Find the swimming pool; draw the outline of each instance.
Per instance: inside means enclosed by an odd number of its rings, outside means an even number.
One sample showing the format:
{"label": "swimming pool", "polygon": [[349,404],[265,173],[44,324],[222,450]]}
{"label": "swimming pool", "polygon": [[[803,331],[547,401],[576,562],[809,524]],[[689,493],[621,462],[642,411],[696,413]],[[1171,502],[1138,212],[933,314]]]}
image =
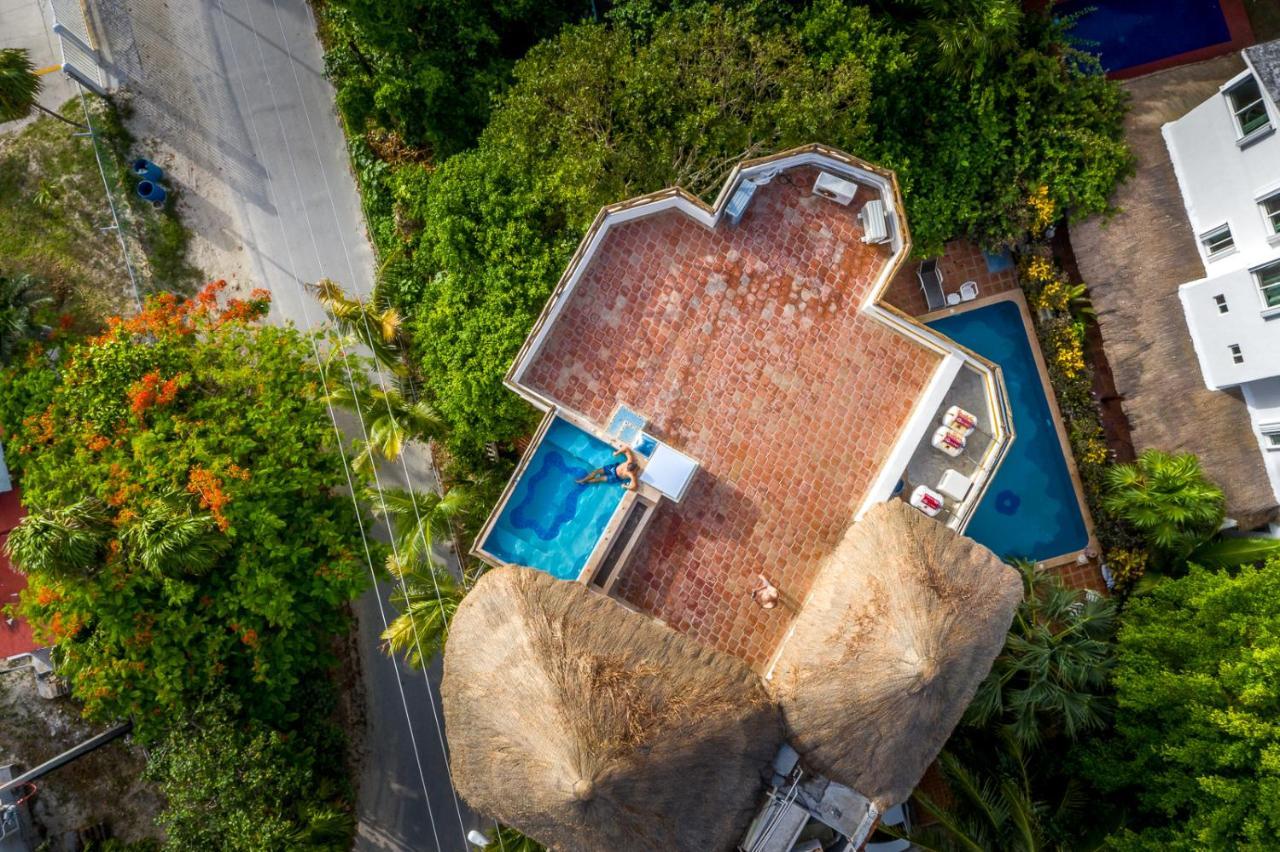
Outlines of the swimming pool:
{"label": "swimming pool", "polygon": [[928,323],[936,330],[1001,366],[1012,413],[1015,440],[967,525],[966,534],[1001,556],[1047,559],[1083,549],[1089,543],[1087,530],[1018,305],[1011,301],[1003,301]]}
{"label": "swimming pool", "polygon": [[1104,69],[1113,72],[1146,64],[1213,45],[1231,41],[1232,37],[1219,0],[1067,0],[1054,6],[1054,16],[1063,17],[1092,8],[1075,23],[1070,33],[1082,50],[1099,55]]}
{"label": "swimming pool", "polygon": [[503,562],[537,568],[561,579],[576,580],[626,491],[621,484],[579,485],[576,480],[611,461],[615,449],[565,420],[556,417],[548,427],[494,525],[479,548]]}

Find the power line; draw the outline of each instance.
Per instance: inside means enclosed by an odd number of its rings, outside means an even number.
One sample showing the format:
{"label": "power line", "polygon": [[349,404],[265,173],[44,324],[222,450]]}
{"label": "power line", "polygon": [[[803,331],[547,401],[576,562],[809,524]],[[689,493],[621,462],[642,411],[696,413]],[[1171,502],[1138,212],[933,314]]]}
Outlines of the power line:
{"label": "power line", "polygon": [[[377,578],[352,474],[351,466],[345,448],[345,438],[339,426],[332,404],[327,404],[353,505],[355,510],[366,561],[372,584],[372,592],[377,597],[380,616],[385,630],[389,625],[377,583]],[[425,772],[409,706],[399,674],[397,665],[397,685],[407,724],[433,836],[439,849],[440,843]],[[279,216],[278,197],[271,202],[276,205],[277,219],[285,246],[290,275],[294,280],[298,290],[304,318],[311,332],[311,320],[306,308],[306,295],[297,273],[297,265],[285,233],[283,220]],[[329,396],[328,377],[319,350],[315,334],[309,333],[315,362],[320,373],[324,395]],[[223,35],[231,54],[230,58],[238,71],[242,69],[225,17],[225,10],[221,6]],[[246,119],[252,131],[255,142],[259,150],[263,148],[261,135],[257,123],[252,114],[248,112]],[[276,196],[271,188],[271,178],[269,169],[263,164],[269,195]],[[239,86],[246,101],[248,97],[244,82],[244,76],[242,72],[239,76]],[[265,73],[265,58],[262,53],[261,43],[255,30],[250,27],[258,41],[258,49]],[[279,107],[274,95],[274,87],[271,86],[273,108],[279,121]],[[365,428],[362,416],[356,411],[363,432]],[[347,364],[348,380],[354,381]],[[270,75],[265,75],[270,87]],[[396,666],[395,660],[391,660],[391,665]],[[295,183],[297,178],[295,166]],[[282,133],[284,128],[281,120]],[[270,287],[270,282],[264,281]]]}

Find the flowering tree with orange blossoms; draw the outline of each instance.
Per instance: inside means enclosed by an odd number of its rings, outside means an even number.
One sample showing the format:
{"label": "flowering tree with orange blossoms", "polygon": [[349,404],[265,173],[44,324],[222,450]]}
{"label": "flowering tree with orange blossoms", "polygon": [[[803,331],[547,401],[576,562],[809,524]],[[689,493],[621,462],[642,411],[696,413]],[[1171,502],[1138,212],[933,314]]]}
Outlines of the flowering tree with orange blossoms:
{"label": "flowering tree with orange blossoms", "polygon": [[190,299],[156,296],[135,318],[111,320],[102,334],[67,346],[52,369],[57,375],[45,407],[7,424],[6,448],[15,459],[29,516],[10,537],[10,553],[30,582],[20,607],[44,639],[55,644],[62,667],[90,718],[133,718],[142,736],[164,730],[187,709],[217,693],[232,692],[248,716],[278,727],[295,723],[308,682],[325,676],[332,638],[344,628],[343,605],[361,590],[364,573],[360,530],[350,500],[335,491],[347,482],[309,340],[296,330],[257,324],[269,305],[261,291],[244,300],[225,299],[218,281]]}

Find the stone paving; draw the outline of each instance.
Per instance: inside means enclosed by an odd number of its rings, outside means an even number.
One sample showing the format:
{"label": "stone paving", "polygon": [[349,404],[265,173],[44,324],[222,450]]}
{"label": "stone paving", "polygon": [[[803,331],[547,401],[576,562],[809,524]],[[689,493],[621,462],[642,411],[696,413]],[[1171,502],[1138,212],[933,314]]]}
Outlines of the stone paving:
{"label": "stone paving", "polygon": [[[939,268],[942,274],[944,293],[955,293],[965,281],[975,281],[979,288],[979,298],[1019,289],[1016,270],[1013,266],[994,273],[989,271],[984,254],[976,244],[963,239],[947,242],[939,259]],[[883,296],[883,300],[912,316],[921,316],[929,311],[917,275],[919,260],[908,260],[890,282]]]}
{"label": "stone paving", "polygon": [[[521,382],[602,425],[620,402],[649,417],[651,433],[695,457],[703,466],[682,504],[664,502],[619,579],[618,595],[676,628],[760,667],[768,662],[824,558],[847,527],[940,358],[858,310],[889,257],[888,247],[863,245],[856,213],[876,192],[864,185],[848,208],[810,194],[815,171],[805,167],[784,174],[759,189],[739,227],[706,228],[673,210],[617,226],[608,233]],[[784,605],[766,612],[753,604],[749,593],[762,573],[782,591]]]}

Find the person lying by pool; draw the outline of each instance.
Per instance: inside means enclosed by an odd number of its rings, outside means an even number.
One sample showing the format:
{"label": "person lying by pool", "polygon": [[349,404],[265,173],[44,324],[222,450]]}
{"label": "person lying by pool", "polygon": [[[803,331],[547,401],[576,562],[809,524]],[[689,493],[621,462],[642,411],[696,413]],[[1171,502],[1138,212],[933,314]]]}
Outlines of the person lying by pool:
{"label": "person lying by pool", "polygon": [[622,456],[625,460],[619,464],[611,464],[595,469],[582,478],[577,480],[577,484],[614,483],[622,483],[629,490],[636,490],[638,486],[638,475],[640,467],[633,450],[628,447],[623,447],[615,453],[615,457]]}

